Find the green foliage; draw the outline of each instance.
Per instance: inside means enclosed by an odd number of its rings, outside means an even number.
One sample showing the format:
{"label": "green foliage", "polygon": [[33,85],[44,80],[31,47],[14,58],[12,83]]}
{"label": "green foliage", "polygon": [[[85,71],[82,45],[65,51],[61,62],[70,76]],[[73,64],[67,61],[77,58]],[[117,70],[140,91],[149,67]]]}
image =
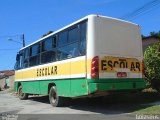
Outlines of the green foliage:
{"label": "green foliage", "polygon": [[160,106],[158,105],[154,105],[156,106],[146,106],[146,108],[142,108],[135,112],[133,113],[138,114],[141,115],[139,114],[153,115],[160,114]]}
{"label": "green foliage", "polygon": [[150,32],[150,36],[155,36],[156,34],[154,31],[152,32]]}
{"label": "green foliage", "polygon": [[155,31],[151,32],[150,31],[150,36],[152,36],[159,37],[160,39],[160,31],[158,32],[153,32]]}
{"label": "green foliage", "polygon": [[151,83],[151,80],[155,79],[156,80],[160,81],[160,43],[156,43],[158,44],[154,44],[153,46],[149,46],[144,53],[144,61],[146,74],[147,80],[149,80]]}
{"label": "green foliage", "polygon": [[149,37],[153,37],[160,38],[160,31],[156,32],[153,31],[149,33],[151,34],[148,36],[141,35],[142,39],[148,38]]}
{"label": "green foliage", "polygon": [[146,36],[142,35],[141,34],[142,39],[146,38]]}

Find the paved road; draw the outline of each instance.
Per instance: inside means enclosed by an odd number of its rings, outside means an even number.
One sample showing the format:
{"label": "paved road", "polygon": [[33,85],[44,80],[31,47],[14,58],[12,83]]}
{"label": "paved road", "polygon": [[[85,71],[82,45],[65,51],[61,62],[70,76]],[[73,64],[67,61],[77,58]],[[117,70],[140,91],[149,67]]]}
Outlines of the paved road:
{"label": "paved road", "polygon": [[[94,99],[77,99],[71,100],[70,104],[68,106],[64,107],[52,107],[49,103],[48,98],[47,96],[39,97],[31,97],[27,100],[21,100],[16,96],[12,94],[5,91],[1,91],[0,94],[0,115],[4,117],[9,115],[11,116],[9,117],[14,117],[10,115],[16,115],[18,114],[18,119],[29,120],[47,120],[55,118],[58,119],[63,119],[68,120],[77,118],[76,119],[76,120],[87,119],[97,120],[98,119],[105,119],[107,118],[111,120],[128,120],[128,119],[132,120],[136,119],[134,114],[130,114],[130,112],[132,112],[139,108],[134,108],[131,104],[123,103],[119,102],[121,101],[113,100],[107,100],[109,101]],[[66,114],[68,115],[63,115]]]}

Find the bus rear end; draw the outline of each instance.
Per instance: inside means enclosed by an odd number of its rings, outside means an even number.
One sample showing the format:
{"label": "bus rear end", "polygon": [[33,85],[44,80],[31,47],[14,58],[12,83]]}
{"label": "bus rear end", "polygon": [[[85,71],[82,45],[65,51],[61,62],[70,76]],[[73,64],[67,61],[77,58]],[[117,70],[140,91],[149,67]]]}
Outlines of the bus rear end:
{"label": "bus rear end", "polygon": [[143,59],[142,44],[139,26],[135,24],[120,20],[99,16],[92,16],[88,21],[88,29],[87,58],[89,62],[87,62],[87,74],[89,89],[89,94],[95,94],[100,95],[115,91],[131,91],[140,90],[144,88],[145,88],[145,82],[143,76]]}

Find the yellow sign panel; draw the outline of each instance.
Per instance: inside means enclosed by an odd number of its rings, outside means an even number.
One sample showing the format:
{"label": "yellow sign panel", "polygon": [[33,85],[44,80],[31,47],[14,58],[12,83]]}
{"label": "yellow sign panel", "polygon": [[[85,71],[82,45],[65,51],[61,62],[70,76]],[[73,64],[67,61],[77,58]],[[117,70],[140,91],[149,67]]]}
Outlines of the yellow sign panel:
{"label": "yellow sign panel", "polygon": [[45,77],[50,77],[50,76],[54,77],[67,75],[84,74],[86,73],[85,60],[85,59],[81,60],[71,62],[68,60],[67,62],[59,64],[60,63],[56,64],[55,63],[51,64],[46,64],[39,67],[33,67],[29,69],[16,71],[16,80],[28,79],[32,78]]}
{"label": "yellow sign panel", "polygon": [[117,68],[121,68],[128,69],[132,72],[134,73],[138,73],[142,72],[142,62],[135,58],[130,58],[114,57],[105,57],[101,59],[100,60],[100,72],[115,72],[116,67]]}

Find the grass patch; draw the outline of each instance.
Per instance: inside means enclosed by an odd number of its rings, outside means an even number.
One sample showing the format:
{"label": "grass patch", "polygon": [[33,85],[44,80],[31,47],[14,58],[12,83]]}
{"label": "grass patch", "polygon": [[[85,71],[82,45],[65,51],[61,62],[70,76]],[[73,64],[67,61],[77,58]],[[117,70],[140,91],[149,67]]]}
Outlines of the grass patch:
{"label": "grass patch", "polygon": [[134,114],[154,114],[152,115],[160,114],[160,105],[155,105],[157,106],[152,106],[139,110],[134,112]]}
{"label": "grass patch", "polygon": [[112,106],[116,107],[116,110],[114,111],[120,111],[124,113],[128,113],[145,114],[160,114],[160,106],[158,106],[160,101],[160,95],[157,91],[153,90],[146,90],[141,92],[135,93],[130,93],[122,94],[124,93],[111,95],[106,96],[105,100],[107,105],[108,103],[108,106],[106,107]]}

